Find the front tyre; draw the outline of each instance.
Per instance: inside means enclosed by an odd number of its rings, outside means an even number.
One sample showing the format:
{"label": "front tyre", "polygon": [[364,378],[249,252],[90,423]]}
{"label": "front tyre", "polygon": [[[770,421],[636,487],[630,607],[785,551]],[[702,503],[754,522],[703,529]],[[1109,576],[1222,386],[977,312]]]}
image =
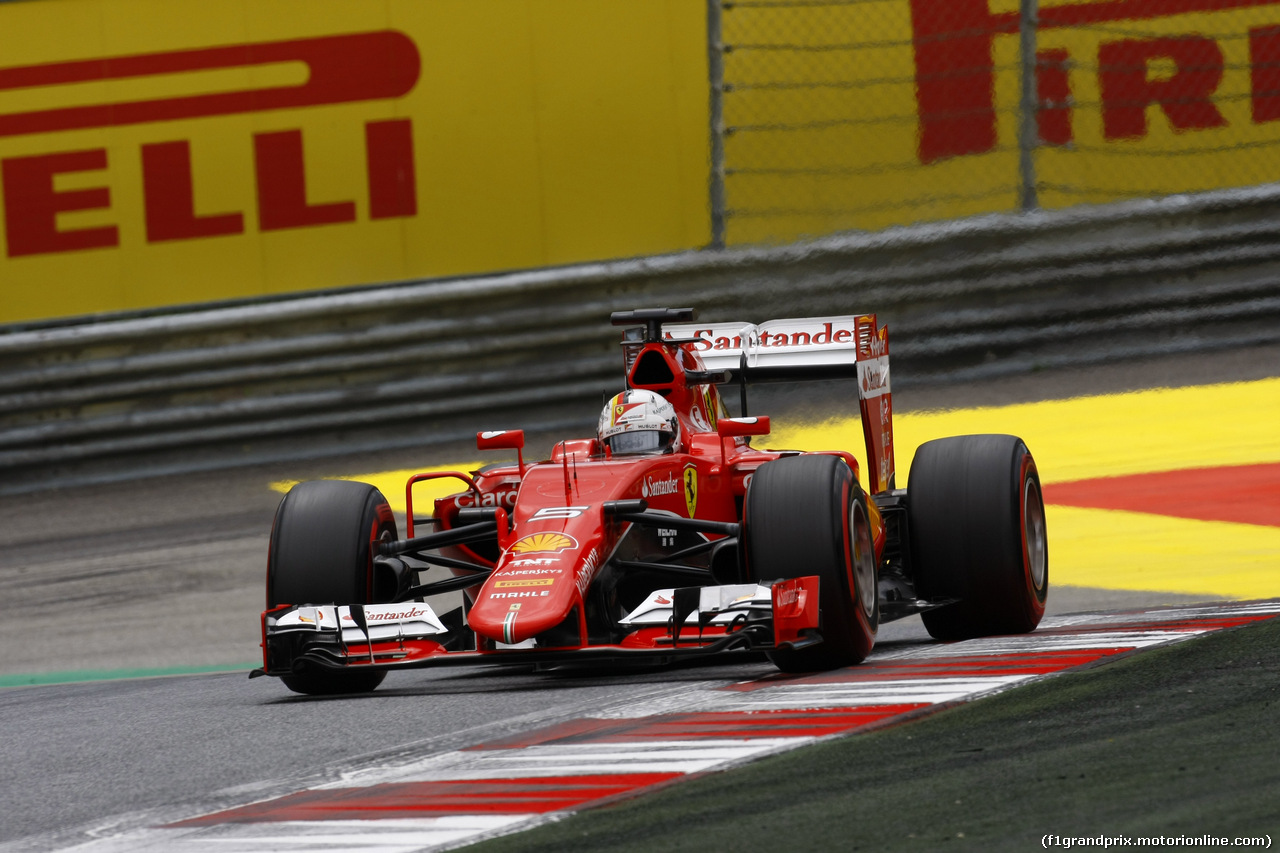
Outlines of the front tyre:
{"label": "front tyre", "polygon": [[753,474],[744,509],[743,535],[750,577],[759,583],[811,575],[818,575],[822,643],[800,649],[781,648],[767,653],[771,661],[783,672],[810,672],[854,665],[868,656],[874,643],[879,617],[876,565],[866,497],[845,461],[830,455],[803,455],[779,459],[765,464]]}
{"label": "front tyre", "polygon": [[[279,605],[332,604],[343,605],[373,603],[373,558],[377,541],[398,539],[394,516],[383,495],[372,485],[348,481],[323,480],[300,483],[292,488],[277,508],[270,541],[267,574],[267,608]],[[385,677],[385,671],[344,671],[315,668],[281,677],[288,689],[310,695],[331,695],[367,692],[376,688]]]}
{"label": "front tyre", "polygon": [[936,639],[953,640],[1001,634],[1028,633],[1036,628],[1044,614],[1048,588],[1048,555],[1044,505],[1035,461],[1022,439],[1006,435],[972,435],[940,439],[922,444],[913,459],[908,484],[908,520],[912,562],[918,596],[928,599],[960,599],[955,603],[921,614],[926,629]]}

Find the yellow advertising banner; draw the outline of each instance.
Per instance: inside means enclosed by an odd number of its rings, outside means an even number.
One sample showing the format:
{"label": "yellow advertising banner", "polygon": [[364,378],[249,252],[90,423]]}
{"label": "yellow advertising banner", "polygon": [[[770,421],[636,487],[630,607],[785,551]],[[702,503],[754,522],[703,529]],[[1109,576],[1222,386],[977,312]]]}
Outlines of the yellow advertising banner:
{"label": "yellow advertising banner", "polygon": [[[725,3],[722,12],[726,232],[728,244],[771,242],[1016,209],[1029,188],[1042,209],[1253,185],[1280,180],[1280,3],[1275,0],[1039,0],[1033,31],[1035,57],[1023,57],[1023,4],[1016,0],[875,0],[819,1]],[[1023,72],[1031,64],[1033,132],[1024,130]],[[1029,171],[1021,155],[1032,151]]]}
{"label": "yellow advertising banner", "polygon": [[678,251],[709,243],[706,7],[703,0],[430,0],[222,0],[216,3],[178,3],[167,0],[43,0],[0,5],[0,324],[425,277],[507,270]]}
{"label": "yellow advertising banner", "polygon": [[695,249],[720,239],[732,247],[1014,210],[1031,194],[1042,209],[1253,185],[1280,180],[1280,0],[1038,0],[1031,123],[1024,122],[1024,29],[1020,0],[375,0],[230,0],[201,4],[154,0],[31,0],[0,4],[0,324],[414,279],[523,269]]}

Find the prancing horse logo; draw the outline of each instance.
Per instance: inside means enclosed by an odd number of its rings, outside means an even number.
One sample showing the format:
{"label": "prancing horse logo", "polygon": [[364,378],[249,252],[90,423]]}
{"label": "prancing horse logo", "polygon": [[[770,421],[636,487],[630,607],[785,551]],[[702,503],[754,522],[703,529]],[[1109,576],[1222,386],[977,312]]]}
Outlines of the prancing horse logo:
{"label": "prancing horse logo", "polygon": [[683,472],[684,494],[689,518],[695,517],[698,495],[698,479],[696,467],[690,463],[684,468]]}

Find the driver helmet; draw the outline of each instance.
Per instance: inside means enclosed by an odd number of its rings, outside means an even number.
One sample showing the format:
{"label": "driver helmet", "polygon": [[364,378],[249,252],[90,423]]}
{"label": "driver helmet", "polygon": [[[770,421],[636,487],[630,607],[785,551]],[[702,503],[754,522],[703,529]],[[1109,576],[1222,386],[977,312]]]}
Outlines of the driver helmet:
{"label": "driver helmet", "polygon": [[674,406],[659,394],[646,390],[628,390],[614,396],[603,409],[599,421],[598,434],[601,444],[615,454],[665,453],[673,450],[681,434]]}

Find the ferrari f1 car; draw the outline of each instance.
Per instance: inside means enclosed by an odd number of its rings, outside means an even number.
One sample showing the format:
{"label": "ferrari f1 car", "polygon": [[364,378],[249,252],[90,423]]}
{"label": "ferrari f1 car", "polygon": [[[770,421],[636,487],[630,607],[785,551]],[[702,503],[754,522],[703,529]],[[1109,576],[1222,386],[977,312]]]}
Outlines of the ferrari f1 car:
{"label": "ferrari f1 car", "polygon": [[[738,651],[763,652],[783,672],[811,671],[855,665],[871,652],[879,623],[919,613],[932,637],[950,639],[1032,631],[1043,616],[1048,585],[1045,516],[1037,468],[1023,440],[1009,435],[971,435],[929,441],[913,456],[908,490],[895,488],[888,332],[870,315],[696,325],[693,309],[646,309],[612,314],[623,332],[624,389],[604,408],[597,436],[561,441],[545,461],[526,463],[522,430],[480,432],[478,448],[515,450],[518,459],[471,472],[417,474],[406,483],[407,537],[401,538],[389,503],[372,485],[346,481],[308,481],[293,487],[277,508],[270,543],[263,631],[264,673],[305,695],[372,691],[390,670],[457,663],[559,664],[587,660],[645,659],[660,662]],[[857,459],[845,449],[816,452],[756,449],[752,439],[770,433],[769,418],[747,415],[747,388],[754,381],[834,378],[855,377],[869,471],[863,488]],[[413,485],[442,476],[458,481],[458,493],[436,500],[431,517],[414,517]],[[427,598],[462,590],[461,607],[437,614]],[[738,386],[739,415],[731,418],[721,394]],[[423,582],[422,574],[435,566],[448,570],[443,580]]]}

